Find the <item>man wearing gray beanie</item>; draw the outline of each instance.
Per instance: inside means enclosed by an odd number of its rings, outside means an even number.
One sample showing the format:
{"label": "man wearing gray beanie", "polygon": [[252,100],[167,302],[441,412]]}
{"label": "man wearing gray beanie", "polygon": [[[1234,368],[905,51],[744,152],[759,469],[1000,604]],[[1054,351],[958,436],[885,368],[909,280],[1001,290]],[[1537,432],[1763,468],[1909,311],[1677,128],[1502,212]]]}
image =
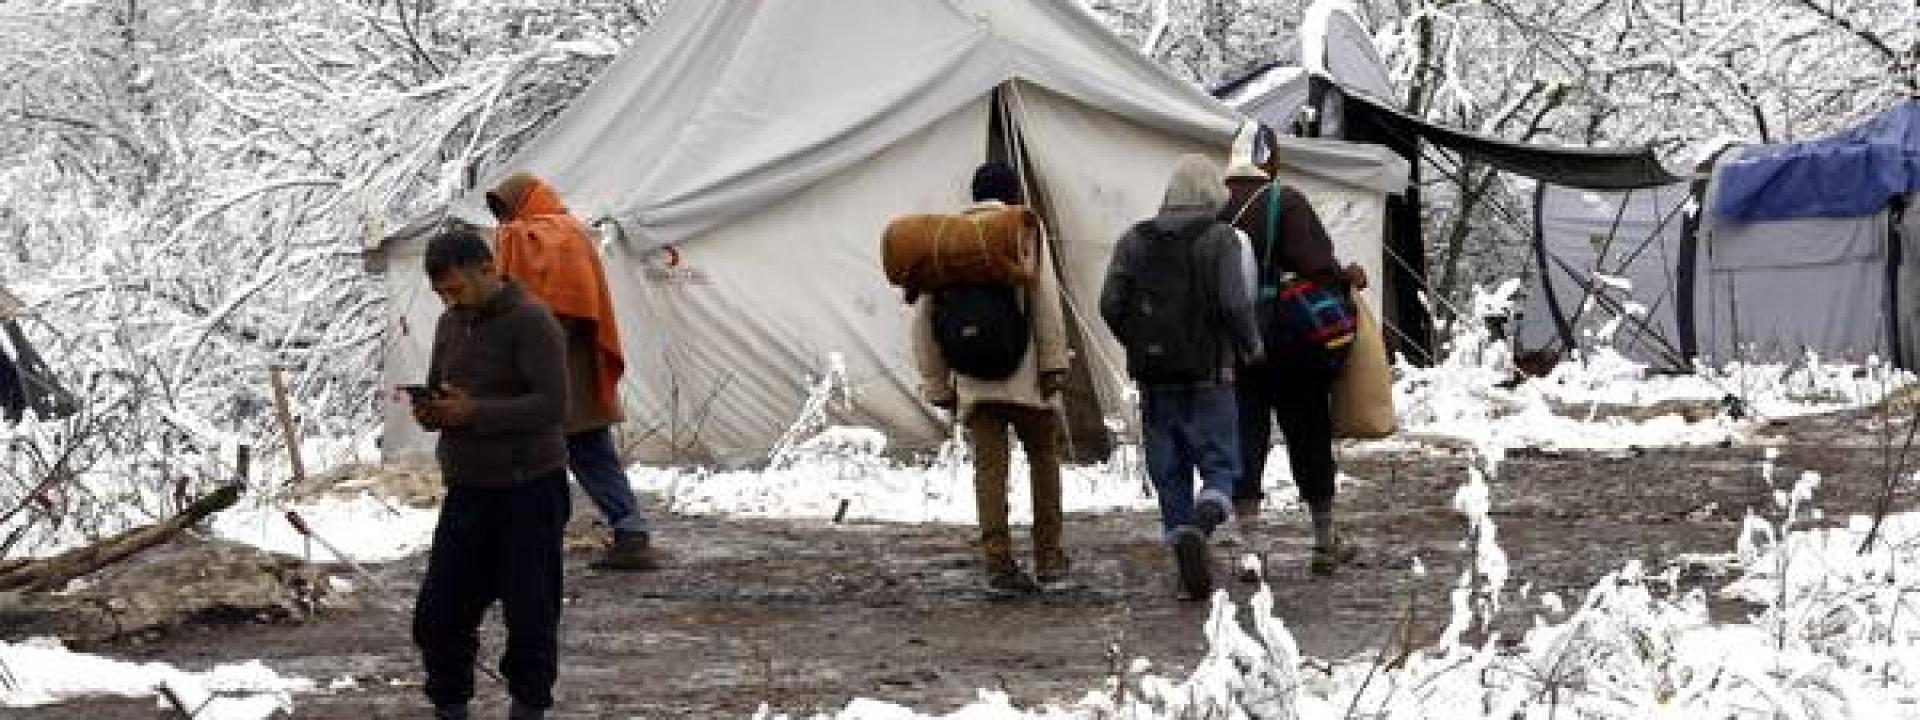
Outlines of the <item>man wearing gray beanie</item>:
{"label": "man wearing gray beanie", "polygon": [[[1101,293],[1101,316],[1126,350],[1128,373],[1136,382],[1140,405],[1144,455],[1158,498],[1166,541],[1174,548],[1182,599],[1205,600],[1213,589],[1208,537],[1227,518],[1230,500],[1240,473],[1234,368],[1255,361],[1262,353],[1251,297],[1244,275],[1243,243],[1231,226],[1215,218],[1228,198],[1219,164],[1191,153],[1178,159],[1158,214],[1131,227],[1117,243]],[[1194,493],[1194,472],[1201,478],[1201,491]]]}

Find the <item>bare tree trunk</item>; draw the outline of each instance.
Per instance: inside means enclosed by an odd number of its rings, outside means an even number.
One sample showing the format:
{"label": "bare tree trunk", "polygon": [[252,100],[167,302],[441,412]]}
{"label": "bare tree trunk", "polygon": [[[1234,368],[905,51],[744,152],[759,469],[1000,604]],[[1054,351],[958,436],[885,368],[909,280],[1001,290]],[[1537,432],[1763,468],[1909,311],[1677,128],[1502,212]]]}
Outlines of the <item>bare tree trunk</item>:
{"label": "bare tree trunk", "polygon": [[[1439,297],[1453,299],[1459,280],[1459,272],[1470,234],[1472,214],[1497,177],[1497,171],[1472,160],[1464,160],[1456,183],[1459,190],[1457,210],[1446,241],[1446,260],[1436,288],[1436,293]],[[1445,307],[1453,307],[1450,303],[1437,308],[1435,312],[1446,312]]]}
{"label": "bare tree trunk", "polygon": [[[1405,108],[1406,112],[1419,116],[1424,116],[1429,97],[1428,86],[1435,72],[1432,56],[1433,52],[1434,34],[1433,22],[1430,16],[1422,15],[1415,20],[1416,50],[1413,75]],[[1428,4],[1424,1],[1415,3],[1414,10],[1419,11]]]}
{"label": "bare tree trunk", "polygon": [[[1447,238],[1445,265],[1435,290],[1438,297],[1452,299],[1459,283],[1460,269],[1472,226],[1471,222],[1475,211],[1492,188],[1499,172],[1471,159],[1463,159],[1459,174],[1455,179],[1459,189],[1457,212]],[[1541,105],[1517,139],[1523,142],[1532,139],[1543,129],[1547,116],[1565,102],[1570,87],[1566,85],[1557,85],[1549,90]],[[1541,83],[1535,83],[1513,107],[1514,112],[1496,120],[1495,127],[1503,125],[1538,92],[1545,88]],[[1436,312],[1447,312],[1443,308]]]}
{"label": "bare tree trunk", "polygon": [[242,493],[239,485],[229,485],[196,500],[178,514],[165,521],[128,530],[85,547],[79,548],[42,560],[16,562],[10,565],[0,564],[0,591],[50,591],[59,589],[71,580],[119,562],[147,549],[165,543],[180,531],[232,506]]}

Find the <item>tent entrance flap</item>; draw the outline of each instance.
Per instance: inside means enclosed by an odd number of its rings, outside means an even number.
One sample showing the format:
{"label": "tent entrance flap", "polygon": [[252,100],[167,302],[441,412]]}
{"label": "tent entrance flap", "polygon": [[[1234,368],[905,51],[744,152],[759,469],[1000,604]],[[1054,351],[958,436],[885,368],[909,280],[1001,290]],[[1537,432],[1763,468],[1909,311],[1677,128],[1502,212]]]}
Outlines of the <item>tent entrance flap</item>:
{"label": "tent entrance flap", "polygon": [[1088,324],[1100,320],[1081,312],[1091,304],[1078,303],[1064,278],[1066,259],[1062,247],[1066,240],[1054,229],[1061,227],[1045,182],[1032,163],[1027,161],[1026,140],[1015,115],[1010,84],[996,89],[992,101],[995,109],[989,120],[987,158],[1014,166],[1021,177],[1023,200],[1039,215],[1050,234],[1048,250],[1055,267],[1061,269],[1063,281],[1059,285],[1070,356],[1077,360],[1070,365],[1067,385],[1060,400],[1066,456],[1071,462],[1092,463],[1104,461],[1111,456],[1116,443],[1106,423],[1106,414],[1090,362]]}

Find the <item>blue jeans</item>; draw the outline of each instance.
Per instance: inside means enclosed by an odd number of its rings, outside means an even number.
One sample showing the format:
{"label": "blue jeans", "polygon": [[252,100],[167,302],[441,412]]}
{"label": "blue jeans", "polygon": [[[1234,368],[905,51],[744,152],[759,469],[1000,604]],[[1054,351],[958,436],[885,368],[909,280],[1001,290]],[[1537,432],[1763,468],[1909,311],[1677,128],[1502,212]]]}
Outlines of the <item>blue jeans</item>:
{"label": "blue jeans", "polygon": [[[1141,386],[1145,461],[1158,497],[1164,531],[1169,540],[1176,528],[1195,525],[1194,510],[1196,502],[1219,502],[1224,511],[1240,475],[1237,403],[1231,384],[1198,386]],[[1196,499],[1193,484],[1193,475],[1198,470],[1202,487]]]}
{"label": "blue jeans", "polygon": [[615,532],[646,532],[650,529],[647,520],[641,512],[625,470],[618,457],[610,427],[567,435],[568,466],[574,477]]}

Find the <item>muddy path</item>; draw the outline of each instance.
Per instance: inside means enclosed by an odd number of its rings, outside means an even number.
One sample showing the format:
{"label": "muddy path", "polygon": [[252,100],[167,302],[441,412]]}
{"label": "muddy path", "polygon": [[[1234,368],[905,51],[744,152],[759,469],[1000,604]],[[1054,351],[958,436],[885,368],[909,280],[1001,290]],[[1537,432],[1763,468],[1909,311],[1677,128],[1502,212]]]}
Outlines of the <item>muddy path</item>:
{"label": "muddy path", "polygon": [[[977,688],[1003,688],[1020,704],[1076,700],[1110,673],[1112,647],[1124,658],[1148,657],[1162,675],[1179,675],[1201,656],[1206,605],[1174,601],[1170,557],[1153,543],[1155,519],[1143,512],[1069,516],[1068,534],[1078,586],[1028,599],[994,600],[981,591],[966,526],[751,521],[690,517],[658,518],[670,566],[651,574],[599,574],[588,569],[586,552],[571,554],[558,717],[745,717],[763,702],[788,713],[838,709],[855,696],[880,697],[928,711],[948,711],[974,698]],[[1599,453],[1518,453],[1503,466],[1494,487],[1495,519],[1517,583],[1561,593],[1571,605],[1596,579],[1633,558],[1660,568],[1678,553],[1730,551],[1744,510],[1771,504],[1756,469],[1762,450],[1746,447]],[[1273,510],[1252,543],[1267,552],[1279,612],[1309,655],[1331,659],[1376,651],[1417,592],[1419,634],[1428,637],[1444,618],[1446,592],[1463,565],[1462,522],[1449,506],[1467,460],[1444,453],[1349,457],[1343,468],[1359,480],[1343,489],[1344,524],[1363,549],[1362,563],[1329,580],[1308,577],[1306,518],[1296,510]],[[142,641],[87,649],[133,659],[163,659],[191,669],[252,658],[322,684],[350,676],[357,688],[299,696],[298,716],[328,718],[420,717],[419,674],[404,615],[375,610],[330,613],[296,624],[186,624]],[[1870,508],[1883,456],[1859,415],[1834,415],[1773,427],[1784,473],[1816,469],[1827,478],[1815,501],[1832,519]],[[8,714],[33,719],[157,716],[150,701],[98,700]],[[408,606],[423,566],[419,558],[385,567],[397,604]],[[504,690],[482,680],[481,716],[504,716]],[[483,646],[497,650],[501,641],[492,619]],[[1406,570],[1417,555],[1429,572],[1418,579]],[[1237,547],[1215,552],[1223,574]],[[1513,626],[1530,621],[1525,604],[1516,603]],[[1231,593],[1244,599],[1252,587],[1228,582]],[[1726,604],[1715,611],[1736,619],[1743,608]],[[575,518],[590,522],[591,509],[580,502]]]}

